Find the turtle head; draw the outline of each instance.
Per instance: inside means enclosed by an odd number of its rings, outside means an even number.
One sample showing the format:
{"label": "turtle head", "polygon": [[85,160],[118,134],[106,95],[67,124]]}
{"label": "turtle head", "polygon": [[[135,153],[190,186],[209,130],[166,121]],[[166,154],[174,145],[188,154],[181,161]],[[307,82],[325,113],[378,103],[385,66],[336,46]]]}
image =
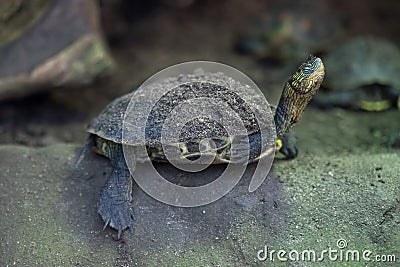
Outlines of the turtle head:
{"label": "turtle head", "polygon": [[305,109],[305,108],[322,83],[325,74],[323,62],[320,58],[310,55],[306,61],[300,65],[295,73],[293,73],[286,83],[277,107],[274,118],[278,137],[280,137],[289,131],[290,127],[295,124],[299,120]]}

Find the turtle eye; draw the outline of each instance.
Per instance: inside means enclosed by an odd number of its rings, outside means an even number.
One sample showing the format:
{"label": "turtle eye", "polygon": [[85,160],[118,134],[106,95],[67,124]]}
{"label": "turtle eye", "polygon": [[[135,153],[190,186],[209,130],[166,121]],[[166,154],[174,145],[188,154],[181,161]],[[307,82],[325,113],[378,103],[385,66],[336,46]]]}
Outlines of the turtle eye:
{"label": "turtle eye", "polygon": [[312,67],[312,66],[307,65],[302,69],[304,70],[302,70],[305,75],[310,76],[313,72],[314,71]]}
{"label": "turtle eye", "polygon": [[302,66],[301,70],[303,74],[309,77],[310,76],[320,67],[320,60],[317,59],[319,58],[310,55],[309,59],[308,59],[307,63]]}
{"label": "turtle eye", "polygon": [[317,71],[318,67],[317,61],[313,61],[313,62],[307,64],[303,67],[302,72],[307,76],[311,76],[315,71],[316,69]]}

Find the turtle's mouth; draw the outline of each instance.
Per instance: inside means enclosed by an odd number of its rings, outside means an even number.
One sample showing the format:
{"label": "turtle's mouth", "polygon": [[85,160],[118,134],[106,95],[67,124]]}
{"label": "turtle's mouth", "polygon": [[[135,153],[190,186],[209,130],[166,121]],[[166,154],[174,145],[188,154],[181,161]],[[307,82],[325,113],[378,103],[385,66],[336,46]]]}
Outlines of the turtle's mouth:
{"label": "turtle's mouth", "polygon": [[318,69],[316,70],[310,75],[308,79],[313,80],[319,80],[324,78],[325,72],[325,68],[323,64],[322,65],[322,61]]}

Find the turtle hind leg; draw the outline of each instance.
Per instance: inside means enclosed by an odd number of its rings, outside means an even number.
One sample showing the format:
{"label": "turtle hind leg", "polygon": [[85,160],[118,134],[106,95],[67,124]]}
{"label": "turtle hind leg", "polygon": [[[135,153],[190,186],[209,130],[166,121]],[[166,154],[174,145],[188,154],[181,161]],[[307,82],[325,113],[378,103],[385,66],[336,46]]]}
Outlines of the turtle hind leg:
{"label": "turtle hind leg", "polygon": [[123,230],[129,228],[133,233],[133,223],[134,219],[133,210],[131,206],[132,196],[131,198],[132,188],[132,179],[124,158],[121,145],[108,142],[108,149],[107,153],[111,160],[113,169],[108,181],[107,181],[100,193],[100,200],[98,206],[98,211],[105,223],[104,226],[104,230],[108,225],[118,231],[118,239],[120,239]]}

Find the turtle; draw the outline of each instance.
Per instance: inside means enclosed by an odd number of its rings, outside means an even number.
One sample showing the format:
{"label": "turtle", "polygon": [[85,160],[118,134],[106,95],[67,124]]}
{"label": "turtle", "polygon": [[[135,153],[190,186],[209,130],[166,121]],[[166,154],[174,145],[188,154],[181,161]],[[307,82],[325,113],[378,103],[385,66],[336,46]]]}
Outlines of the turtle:
{"label": "turtle", "polygon": [[343,23],[338,19],[338,15],[332,13],[332,10],[327,7],[325,3],[320,2],[302,1],[296,2],[291,1],[287,2],[279,2],[274,6],[268,8],[268,10],[259,16],[255,22],[248,31],[240,35],[235,45],[235,50],[240,53],[250,55],[258,59],[279,63],[301,59],[304,53],[320,53],[325,51],[333,44],[342,37],[342,33]]}
{"label": "turtle", "polygon": [[[151,86],[141,86],[137,90],[120,97],[111,102],[99,115],[90,122],[87,128],[89,136],[78,163],[94,147],[97,152],[109,158],[112,165],[112,171],[109,179],[101,190],[98,211],[104,221],[104,230],[108,225],[117,230],[119,239],[123,231],[128,228],[133,232],[133,210],[130,204],[132,200],[132,184],[131,173],[127,165],[122,146],[133,148],[141,143],[138,129],[143,130],[145,139],[147,157],[143,161],[169,162],[160,143],[160,133],[164,116],[191,94],[212,96],[230,104],[242,118],[247,131],[244,136],[249,142],[249,154],[239,154],[236,162],[246,164],[258,160],[265,155],[260,145],[260,129],[246,110],[246,105],[240,104],[241,98],[226,89],[232,85],[237,89],[238,94],[252,101],[262,103],[257,95],[246,86],[239,86],[223,73],[204,73],[202,74],[180,75],[167,79],[162,83]],[[300,118],[309,101],[317,91],[324,78],[324,66],[320,58],[310,55],[289,78],[285,84],[278,106],[273,108],[275,113],[271,116],[274,123],[272,128],[263,129],[266,135],[275,135],[281,139]],[[198,118],[189,122],[184,128],[179,144],[174,144],[180,148],[181,157],[189,159],[198,157],[200,139],[204,138],[204,133],[208,134],[212,133],[216,146],[217,155],[213,163],[229,163],[234,161],[231,155],[230,147],[237,132],[230,133],[224,132],[212,121],[206,118]],[[152,109],[148,115],[144,116],[142,111],[147,108],[148,100],[155,95],[154,91],[161,90],[171,84],[176,87],[171,93],[163,95],[157,103],[158,109]],[[140,118],[131,124],[131,117],[126,117],[126,113],[132,98],[138,112],[133,114],[133,119]],[[266,107],[258,106],[257,112],[261,113],[267,110]],[[124,137],[123,129],[127,129],[131,132]],[[211,106],[211,115],[221,116],[213,111]],[[205,152],[212,148],[206,147]]]}
{"label": "turtle", "polygon": [[340,45],[326,56],[324,60],[329,72],[323,84],[324,89],[312,101],[317,105],[325,108],[335,106],[339,107],[360,109],[367,111],[382,111],[397,105],[400,109],[400,50],[396,45],[385,39],[371,36],[358,36]]}

